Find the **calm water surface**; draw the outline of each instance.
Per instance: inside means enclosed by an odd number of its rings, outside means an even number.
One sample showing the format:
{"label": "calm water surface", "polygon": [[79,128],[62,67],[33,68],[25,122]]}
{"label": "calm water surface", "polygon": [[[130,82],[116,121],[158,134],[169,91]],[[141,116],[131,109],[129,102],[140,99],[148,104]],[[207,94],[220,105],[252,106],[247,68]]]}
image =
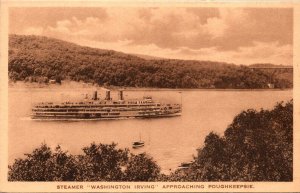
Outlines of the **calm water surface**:
{"label": "calm water surface", "polygon": [[[145,152],[151,155],[160,166],[165,173],[176,168],[180,163],[191,160],[196,153],[196,149],[202,146],[206,135],[212,131],[222,135],[226,128],[232,121],[235,116],[243,110],[250,108],[256,109],[265,108],[270,109],[279,101],[286,101],[292,99],[292,90],[276,91],[267,90],[265,91],[227,91],[205,90],[187,90],[180,93],[176,90],[168,91],[124,91],[125,98],[139,98],[145,95],[151,95],[155,100],[175,102],[179,103],[182,101],[183,109],[182,116],[170,118],[148,119],[139,119],[92,121],[62,122],[56,121],[33,121],[28,118],[31,111],[31,105],[36,102],[55,101],[60,102],[70,100],[79,100],[83,98],[85,93],[91,94],[94,88],[85,88],[81,86],[66,87],[51,85],[53,86],[42,88],[26,88],[13,86],[9,88],[9,163],[11,164],[15,158],[22,157],[24,153],[29,153],[43,142],[54,148],[58,144],[73,154],[78,154],[82,153],[81,148],[88,145],[92,142],[110,143],[116,142],[120,148],[130,148],[132,153],[138,153]],[[139,135],[146,144],[143,148],[135,150],[131,148],[131,143],[136,140],[139,140]],[[100,97],[104,96],[105,90],[98,89],[101,95]],[[117,99],[117,93],[112,91],[112,97]]]}

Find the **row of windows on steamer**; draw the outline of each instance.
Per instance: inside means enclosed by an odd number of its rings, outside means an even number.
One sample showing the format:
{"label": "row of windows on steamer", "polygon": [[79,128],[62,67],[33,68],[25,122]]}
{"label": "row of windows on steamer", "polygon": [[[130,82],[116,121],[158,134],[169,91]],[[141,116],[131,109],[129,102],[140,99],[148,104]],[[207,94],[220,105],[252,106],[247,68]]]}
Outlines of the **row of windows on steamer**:
{"label": "row of windows on steamer", "polygon": [[[164,109],[158,108],[139,108],[121,109],[88,109],[84,108],[80,109],[68,109],[64,108],[62,109],[52,108],[49,108],[45,109],[33,109],[34,112],[81,112],[92,111],[90,112],[105,111],[109,112],[112,111],[153,111],[162,110]],[[169,109],[172,109],[172,107],[169,107]]]}
{"label": "row of windows on steamer", "polygon": [[[74,114],[76,113],[70,114],[58,114],[54,113],[50,114],[40,113],[36,113],[35,116],[40,116],[51,117],[49,116],[54,117],[60,116],[71,117],[76,117],[84,115],[87,115],[85,114]],[[120,113],[103,113],[99,114],[88,114],[91,115],[102,115],[100,116],[107,115],[120,115]]]}
{"label": "row of windows on steamer", "polygon": [[[79,104],[81,103],[74,103],[71,105],[61,105],[63,104],[58,105],[54,105],[46,104],[42,105],[42,104],[34,106],[37,108],[78,108],[82,107],[83,108],[104,107],[112,107],[116,108],[121,107],[125,107],[129,108],[131,107],[127,105],[140,106],[161,106],[161,104],[159,103],[137,103],[119,104],[120,105],[116,104],[106,105],[100,104],[90,105],[90,106]],[[167,106],[169,106],[168,103]]]}
{"label": "row of windows on steamer", "polygon": [[[106,105],[113,104],[151,104],[155,102],[145,101],[127,101],[127,103],[124,101],[108,101],[110,102],[105,101],[101,102],[103,101],[100,102],[73,102],[75,103],[71,102],[66,102],[59,104],[62,105],[96,105],[100,104],[104,105],[108,104]],[[38,104],[43,105],[57,105],[51,102],[47,103],[42,103],[44,102]]]}
{"label": "row of windows on steamer", "polygon": [[[92,115],[90,116],[96,115],[100,116],[107,115],[121,115],[121,113],[120,112],[116,112],[104,113],[106,112],[96,113],[97,112],[88,114],[84,113],[80,114],[76,113],[49,113],[37,112],[39,113],[35,113],[34,116],[47,116],[45,117],[50,116],[67,116],[72,117],[70,116],[76,117],[84,115]],[[163,114],[163,112],[161,111],[154,111],[150,112],[137,112],[138,114],[145,115],[156,115]]]}

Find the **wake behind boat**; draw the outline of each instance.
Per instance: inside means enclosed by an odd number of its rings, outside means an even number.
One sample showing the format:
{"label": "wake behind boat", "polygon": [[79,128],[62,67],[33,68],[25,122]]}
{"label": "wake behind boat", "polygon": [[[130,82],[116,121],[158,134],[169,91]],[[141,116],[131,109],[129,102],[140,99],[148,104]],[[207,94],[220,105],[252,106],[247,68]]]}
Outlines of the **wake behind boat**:
{"label": "wake behind boat", "polygon": [[119,100],[113,100],[110,96],[110,91],[107,89],[105,99],[100,99],[97,95],[97,91],[95,91],[92,98],[77,102],[67,102],[59,103],[45,102],[39,103],[33,106],[31,118],[35,120],[100,120],[115,119],[138,118],[147,118],[166,117],[177,116],[181,114],[181,104],[162,103],[153,101],[151,96],[145,96],[141,99],[133,99],[125,100],[123,96],[123,91],[119,91]]}

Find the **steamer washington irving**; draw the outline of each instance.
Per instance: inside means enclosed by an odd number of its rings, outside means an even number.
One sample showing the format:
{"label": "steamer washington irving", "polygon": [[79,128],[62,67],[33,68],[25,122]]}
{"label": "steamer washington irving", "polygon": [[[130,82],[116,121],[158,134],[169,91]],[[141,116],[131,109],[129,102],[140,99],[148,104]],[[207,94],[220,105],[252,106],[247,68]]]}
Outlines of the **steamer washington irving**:
{"label": "steamer washington irving", "polygon": [[94,92],[92,99],[88,99],[87,96],[84,101],[76,102],[72,102],[54,103],[50,102],[44,103],[45,102],[39,103],[33,107],[32,112],[32,119],[45,120],[90,120],[111,119],[134,118],[143,118],[166,117],[175,116],[180,115],[181,111],[181,104],[165,104],[158,102],[153,101],[151,96],[144,96],[143,99],[138,100],[134,99],[130,100],[124,100],[123,91],[119,91],[119,100],[113,100],[110,96],[110,92],[111,91],[107,90],[105,99],[101,100],[97,95],[97,91]]}

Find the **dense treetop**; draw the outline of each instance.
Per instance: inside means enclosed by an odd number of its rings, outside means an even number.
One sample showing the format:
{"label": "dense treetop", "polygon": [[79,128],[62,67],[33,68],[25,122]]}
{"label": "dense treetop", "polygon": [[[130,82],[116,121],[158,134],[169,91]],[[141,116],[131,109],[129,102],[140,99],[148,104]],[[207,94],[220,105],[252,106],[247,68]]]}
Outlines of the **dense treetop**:
{"label": "dense treetop", "polygon": [[288,71],[272,72],[257,69],[253,70],[243,65],[239,66],[233,64],[207,61],[180,60],[170,59],[144,59],[140,57],[110,50],[106,50],[86,47],[63,41],[51,38],[37,36],[9,35],[9,78],[12,80],[23,80],[30,81],[45,82],[49,79],[63,80],[68,79],[79,81],[91,82],[106,86],[146,87],[167,88],[267,88],[269,83],[274,83],[276,88],[292,88],[292,73]]}
{"label": "dense treetop", "polygon": [[190,168],[186,170],[178,170],[166,178],[166,180],[177,181],[268,181],[293,181],[293,102],[291,101],[285,104],[279,102],[273,110],[263,110],[258,111],[251,109],[242,112],[234,118],[233,122],[228,127],[222,137],[212,132],[206,137],[204,146],[198,149],[198,154],[195,158]]}
{"label": "dense treetop", "polygon": [[116,144],[99,144],[93,143],[88,146],[83,148],[83,154],[78,155],[74,155],[62,150],[60,146],[57,146],[54,151],[45,144],[43,144],[34,150],[31,154],[26,154],[25,159],[16,159],[13,165],[9,167],[9,181],[148,181],[155,180],[160,173],[160,169],[156,163],[150,157],[145,154],[134,155],[129,153],[128,149],[120,149],[116,147]]}

